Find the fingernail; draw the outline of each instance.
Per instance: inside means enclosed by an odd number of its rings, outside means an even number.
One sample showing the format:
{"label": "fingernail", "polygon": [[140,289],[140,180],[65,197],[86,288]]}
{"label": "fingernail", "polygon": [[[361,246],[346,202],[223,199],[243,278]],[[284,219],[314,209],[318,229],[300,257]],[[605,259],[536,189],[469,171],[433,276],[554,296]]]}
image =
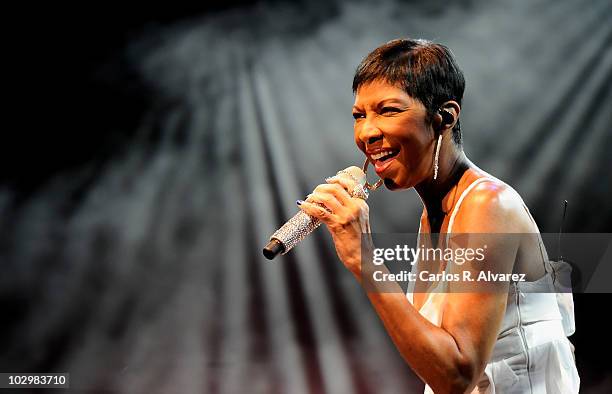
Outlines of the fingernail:
{"label": "fingernail", "polygon": [[301,200],[297,199],[299,200],[296,200],[296,204],[299,206],[300,205],[305,201]]}

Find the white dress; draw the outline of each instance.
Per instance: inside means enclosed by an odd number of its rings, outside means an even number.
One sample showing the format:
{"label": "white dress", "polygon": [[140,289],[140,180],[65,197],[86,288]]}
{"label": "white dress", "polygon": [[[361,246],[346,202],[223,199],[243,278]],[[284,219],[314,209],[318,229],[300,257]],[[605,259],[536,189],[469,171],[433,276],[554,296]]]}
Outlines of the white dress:
{"label": "white dress", "polygon": [[[510,286],[505,313],[492,355],[477,385],[472,392],[483,394],[529,393],[536,394],[550,393],[561,394],[578,393],[580,381],[568,338],[575,330],[572,293],[554,293],[552,272],[565,268],[566,263],[549,261],[545,258],[540,242],[540,248],[547,273],[535,282],[515,282]],[[419,312],[433,324],[441,326],[442,313],[448,292],[438,287],[435,292],[429,293]],[[447,245],[455,217],[463,199],[478,183],[486,181],[502,182],[493,178],[483,177],[475,180],[464,190],[454,208],[450,218],[446,237]],[[410,282],[407,292],[407,299],[413,304],[414,282]],[[432,389],[426,384],[425,393],[433,393]],[[525,204],[523,204],[531,219],[535,223]],[[438,286],[447,286],[446,282],[441,282]],[[413,264],[414,272],[418,264]]]}

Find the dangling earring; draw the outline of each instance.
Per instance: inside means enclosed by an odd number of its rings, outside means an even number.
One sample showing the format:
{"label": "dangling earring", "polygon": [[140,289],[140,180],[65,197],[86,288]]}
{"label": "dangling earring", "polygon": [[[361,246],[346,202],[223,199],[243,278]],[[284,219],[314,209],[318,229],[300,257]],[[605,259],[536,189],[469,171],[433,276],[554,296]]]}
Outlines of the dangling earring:
{"label": "dangling earring", "polygon": [[434,163],[434,174],[433,179],[436,180],[437,178],[439,166],[438,161],[439,163],[439,153],[441,144],[442,134],[440,134],[437,141],[435,156]]}

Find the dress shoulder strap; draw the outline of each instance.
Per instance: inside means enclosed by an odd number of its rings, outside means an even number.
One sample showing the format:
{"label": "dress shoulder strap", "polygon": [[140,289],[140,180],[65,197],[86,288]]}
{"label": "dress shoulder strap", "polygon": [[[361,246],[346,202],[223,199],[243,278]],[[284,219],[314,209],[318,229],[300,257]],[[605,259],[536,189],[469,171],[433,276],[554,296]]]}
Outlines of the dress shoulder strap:
{"label": "dress shoulder strap", "polygon": [[461,194],[457,202],[454,207],[450,217],[449,222],[447,229],[446,243],[448,246],[448,241],[449,237],[452,232],[452,228],[456,216],[464,198],[468,195],[470,191],[480,183],[486,181],[494,181],[494,179],[489,177],[481,177],[474,180]]}
{"label": "dress shoulder strap", "polygon": [[540,232],[536,222],[526,204],[521,200],[522,204],[532,223],[535,227],[537,231],[538,235],[538,244],[545,272],[552,272],[553,274],[553,280],[557,279],[554,276],[555,275],[554,268],[547,266],[551,264],[550,263],[544,253],[543,245],[543,241],[541,238]]}
{"label": "dress shoulder strap", "polygon": [[[451,215],[447,229],[445,241],[446,246],[450,245],[450,238],[452,231],[452,227],[454,223],[455,218],[462,203],[465,197],[480,183],[487,181],[494,181],[494,179],[489,177],[484,176],[476,179],[469,185],[464,190],[461,194],[459,198],[452,211]],[[449,264],[444,269],[448,268]]]}
{"label": "dress shoulder strap", "polygon": [[[452,228],[456,216],[463,200],[469,193],[475,187],[480,183],[486,181],[495,181],[495,179],[491,177],[484,176],[476,179],[463,191],[458,200],[455,206],[452,211],[447,230],[446,239],[446,245],[449,245],[450,236],[452,232]],[[547,260],[544,254],[543,247],[543,242],[540,236],[538,236],[538,244],[544,267],[546,273],[551,271],[546,264]],[[521,203],[523,207],[526,211],[536,230],[539,235],[539,229],[536,222],[528,208],[524,202],[521,197]]]}

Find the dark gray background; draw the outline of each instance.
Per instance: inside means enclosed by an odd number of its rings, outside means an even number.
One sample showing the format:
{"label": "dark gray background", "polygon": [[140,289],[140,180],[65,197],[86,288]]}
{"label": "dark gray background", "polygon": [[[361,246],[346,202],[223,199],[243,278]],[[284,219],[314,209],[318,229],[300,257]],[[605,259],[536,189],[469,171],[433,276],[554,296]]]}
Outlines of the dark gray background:
{"label": "dark gray background", "polygon": [[[7,17],[13,21],[7,45],[9,116],[18,122],[3,130],[0,154],[0,304],[3,315],[0,366],[1,372],[70,372],[72,392],[136,393],[195,392],[421,392],[422,385],[397,354],[358,285],[336,259],[328,234],[322,229],[288,255],[270,264],[260,253],[269,235],[296,211],[294,202],[339,169],[363,161],[353,142],[350,86],[354,68],[370,50],[394,37],[423,37],[449,45],[465,73],[467,85],[461,118],[467,155],[479,166],[512,185],[521,193],[543,232],[558,231],[563,199],[569,200],[566,232],[612,232],[610,193],[612,97],[612,7],[610,1],[471,1],[452,2],[287,2],[275,1],[214,3],[210,6],[174,4],[137,6],[101,5],[23,10]],[[572,337],[585,392],[602,392],[612,384],[603,322],[610,295],[577,294],[576,301],[577,333]],[[416,232],[421,205],[414,191],[392,193],[380,190],[369,199],[374,232]]]}

